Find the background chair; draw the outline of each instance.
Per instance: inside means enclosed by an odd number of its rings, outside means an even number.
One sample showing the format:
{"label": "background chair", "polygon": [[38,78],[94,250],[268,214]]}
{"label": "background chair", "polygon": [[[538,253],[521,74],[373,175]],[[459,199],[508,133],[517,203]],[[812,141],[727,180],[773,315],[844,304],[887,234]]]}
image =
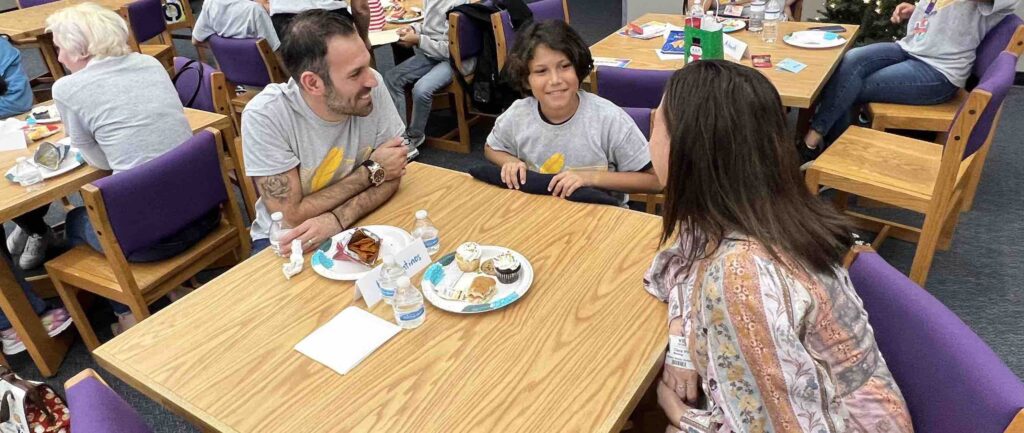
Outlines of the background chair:
{"label": "background chair", "polygon": [[[142,321],[150,315],[148,306],[202,270],[226,261],[236,263],[248,257],[250,245],[248,232],[242,222],[227,174],[219,131],[208,128],[161,156],[137,167],[96,181],[81,188],[83,199],[104,251],[100,253],[85,245],[78,246],[46,264],[46,268],[90,351],[98,348],[99,342],[78,297],[78,292],[83,290],[128,305],[137,320]],[[220,226],[191,248],[171,259],[149,263],[129,263],[126,258],[185,227],[214,208],[220,208],[222,219]]]}
{"label": "background chair", "polygon": [[[627,107],[622,109],[632,118],[646,138],[649,140],[651,132],[653,128],[653,109],[644,107],[640,108],[632,107]],[[629,195],[630,201],[642,202],[645,203],[645,212],[653,214],[657,214],[657,206],[664,203],[664,194],[647,194],[635,193]]]}
{"label": "background chair", "polygon": [[[950,127],[957,112],[966,100],[967,92],[962,90],[951,100],[941,104],[926,106],[919,106],[883,103],[868,103],[868,112],[872,119],[871,128],[882,131],[893,129],[939,132],[936,143],[944,143],[947,137],[945,133]],[[980,79],[1003,50],[1011,51],[1019,57],[1024,51],[1024,20],[1014,14],[1006,17],[995,27],[988,32],[976,50],[976,58],[972,72],[972,80]],[[964,211],[971,210],[983,165],[978,169],[968,185],[963,206]]]}
{"label": "background chair", "polygon": [[839,192],[836,196],[838,206],[844,210],[849,193],[924,214],[926,219],[921,229],[849,211],[861,228],[879,232],[874,243],[876,247],[889,236],[918,243],[910,275],[911,279],[923,286],[927,278],[935,250],[948,248],[959,216],[968,181],[979,168],[989,146],[997,124],[1002,103],[1014,80],[1017,55],[1004,51],[992,64],[959,111],[948,133],[949,138],[944,146],[863,128],[851,127],[816,160],[806,170],[806,182],[812,193],[817,194],[820,186],[833,187]]}
{"label": "background chair", "polygon": [[[191,108],[215,113],[227,116],[233,120],[236,142],[240,140],[240,124],[234,122],[234,115],[229,101],[231,96],[230,90],[223,73],[209,65],[200,61],[191,64],[190,71],[180,72],[192,60],[184,57],[175,57],[174,62],[176,80],[175,85],[182,104],[187,106],[188,101],[195,95],[195,100],[191,103]],[[242,156],[239,143],[226,143],[228,156],[226,162],[228,169],[232,171],[233,182],[240,187],[247,213],[251,219],[255,214],[255,202],[258,197],[254,186],[245,174]],[[200,65],[202,69],[202,75],[198,74]]]}
{"label": "background chair", "polygon": [[595,69],[592,79],[592,88],[593,92],[621,107],[632,107],[655,108],[660,104],[665,86],[674,71],[644,70],[600,66]]}
{"label": "background chair", "polygon": [[[287,81],[288,77],[268,43],[263,38],[226,38],[215,35],[211,35],[206,42],[216,58],[221,70],[228,82],[228,88],[238,85],[261,88],[273,83],[283,83]],[[259,91],[247,90],[243,93],[233,96],[231,102],[236,127],[240,132],[241,120],[241,114],[245,106]]]}
{"label": "background chair", "polygon": [[53,2],[58,0],[17,0],[17,5],[19,9],[22,9],[36,6]]}
{"label": "background chair", "polygon": [[[176,55],[171,36],[165,20],[163,5],[160,0],[138,0],[121,7],[119,13],[129,25],[129,44],[134,51],[155,57],[167,70],[170,75],[173,70],[173,59]],[[158,39],[157,44],[146,44],[151,40]]]}
{"label": "background chair", "polygon": [[73,415],[71,419],[72,432],[80,433],[152,433],[152,429],[144,422],[139,414],[132,407],[113,391],[101,377],[93,369],[86,369],[64,383],[69,409]]}
{"label": "background chair", "polygon": [[[499,71],[503,68],[509,51],[515,42],[515,33],[509,13],[505,10],[492,15],[491,19],[496,46],[497,64]],[[548,20],[562,20],[569,24],[570,20],[567,0],[541,0],[527,4],[533,14],[533,20],[537,22]]]}
{"label": "background chair", "polygon": [[850,278],[868,313],[878,346],[908,405],[915,431],[933,433],[1018,433],[1024,430],[1024,384],[972,330],[940,302],[883,260],[878,254],[866,247],[861,246],[849,269]]}

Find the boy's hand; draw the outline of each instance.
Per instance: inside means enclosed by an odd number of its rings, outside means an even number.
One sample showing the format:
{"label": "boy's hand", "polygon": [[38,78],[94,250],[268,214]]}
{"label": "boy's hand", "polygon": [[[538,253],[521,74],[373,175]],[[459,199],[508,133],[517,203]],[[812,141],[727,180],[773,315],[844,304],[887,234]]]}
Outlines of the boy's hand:
{"label": "boy's hand", "polygon": [[399,44],[407,47],[412,47],[418,45],[420,40],[420,36],[416,32],[414,28],[410,26],[406,26],[397,30],[397,34],[399,35]]}

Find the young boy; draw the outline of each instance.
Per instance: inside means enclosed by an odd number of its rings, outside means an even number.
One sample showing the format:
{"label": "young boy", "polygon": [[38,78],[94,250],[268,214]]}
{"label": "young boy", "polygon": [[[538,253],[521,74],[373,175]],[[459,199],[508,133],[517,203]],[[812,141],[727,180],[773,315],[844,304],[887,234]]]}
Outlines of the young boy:
{"label": "young boy", "polygon": [[[425,0],[423,22],[398,29],[400,45],[414,48],[414,55],[386,73],[384,80],[399,113],[406,121],[407,128],[405,134],[411,148],[417,148],[425,139],[424,131],[430,112],[433,95],[436,91],[449,85],[452,80],[452,70],[448,61],[450,55],[448,45],[448,23],[447,12],[454,7],[469,2],[465,0]],[[413,107],[411,117],[406,119],[405,86],[412,84]]]}

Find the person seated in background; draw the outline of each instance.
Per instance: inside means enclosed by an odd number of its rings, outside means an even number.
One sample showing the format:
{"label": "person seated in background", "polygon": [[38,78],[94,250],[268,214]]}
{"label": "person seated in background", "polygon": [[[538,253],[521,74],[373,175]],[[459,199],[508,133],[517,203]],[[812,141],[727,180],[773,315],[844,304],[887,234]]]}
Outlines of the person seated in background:
{"label": "person seated in background", "polygon": [[[84,3],[59,10],[46,19],[47,31],[53,34],[54,43],[59,50],[58,61],[72,73],[54,82],[52,90],[55,103],[72,146],[77,148],[89,165],[116,173],[134,168],[155,158],[191,138],[192,132],[175,89],[164,67],[153,57],[133,52],[128,45],[128,26],[116,12],[92,3]],[[219,209],[212,210],[179,233],[162,240],[156,245],[127,257],[130,262],[147,262],[163,260],[181,254],[219,226]],[[102,246],[84,207],[78,207],[67,213],[66,234],[71,245],[86,244],[102,253]],[[126,305],[112,303],[121,331],[133,325],[136,321]],[[45,207],[34,223],[44,225]],[[23,236],[17,229],[12,237]],[[178,296],[185,292],[179,289]]]}
{"label": "person seated in background", "polygon": [[399,114],[404,120],[406,116],[406,103],[405,90],[406,86],[412,84],[412,97],[413,105],[411,115],[406,121],[407,127],[404,135],[409,141],[410,148],[416,148],[425,141],[425,127],[430,114],[435,92],[446,87],[452,82],[453,72],[449,62],[450,55],[448,33],[449,26],[447,12],[456,6],[466,4],[469,0],[426,0],[424,10],[423,22],[400,28],[397,32],[400,38],[398,44],[413,48],[414,55],[385,73],[385,82]]}
{"label": "person seated in background", "polygon": [[269,85],[248,103],[242,115],[243,154],[247,176],[252,176],[260,194],[251,230],[253,254],[269,246],[270,214],[282,211],[286,225],[292,227],[281,240],[282,254],[290,254],[292,239],[299,239],[306,251],[344,230],[388,200],[397,191],[408,153],[401,137],[403,124],[384,87],[380,86],[381,76],[369,66],[371,58],[351,19],[320,9],[297,14],[283,39],[280,54],[291,77],[287,83]]}
{"label": "person seated in background", "polygon": [[498,117],[486,143],[484,155],[487,159],[501,168],[501,178],[509,188],[518,189],[529,180],[528,171],[555,175],[547,187],[553,196],[565,198],[581,187],[593,187],[619,193],[655,193],[661,189],[650,163],[647,141],[636,124],[626,112],[609,101],[596,95],[580,90],[580,84],[588,75],[593,67],[593,61],[587,46],[577,32],[563,21],[553,20],[528,25],[518,34],[507,64],[511,81],[525,94],[532,95],[512,103],[510,108]]}
{"label": "person seated in background", "polygon": [[[912,433],[913,429],[907,405],[878,348],[868,317],[841,261],[853,243],[851,225],[835,208],[811,195],[804,184],[790,139],[781,99],[771,82],[757,70],[728,61],[710,60],[693,63],[673,74],[655,118],[650,147],[656,175],[666,187],[662,242],[674,241],[670,247],[657,255],[644,280],[645,289],[663,301],[668,299],[670,348],[661,380],[657,384],[658,399],[673,426],[669,431],[751,432],[755,431]],[[699,110],[689,104],[702,100]]]}
{"label": "person seated in background", "polygon": [[[19,267],[14,264],[11,256],[6,252],[2,252],[3,258],[12,271],[13,276],[23,291],[34,313],[39,316],[44,328],[49,336],[53,337],[64,331],[72,324],[72,320],[64,307],[52,308],[30,288]],[[26,347],[8,319],[4,313],[0,310],[0,340],[4,354],[13,355],[25,351]],[[4,230],[0,226],[0,240],[7,242]]]}
{"label": "person seated in background", "polygon": [[368,0],[269,0],[269,12],[271,16],[273,25],[278,35],[279,39],[283,41],[288,26],[297,14],[312,10],[323,10],[343,16],[350,19],[354,22],[359,36],[365,44],[366,49],[372,53],[372,47],[369,41],[368,32],[371,15]]}
{"label": "person seated in background", "polygon": [[908,20],[907,35],[898,42],[882,42],[852,49],[845,54],[839,66],[822,91],[818,106],[806,136],[796,144],[804,162],[815,159],[827,144],[839,137],[849,127],[851,110],[859,105],[871,102],[880,102],[913,105],[932,105],[949,101],[964,86],[971,73],[976,56],[975,51],[987,32],[1006,16],[1015,12],[1021,0],[921,0],[918,4],[900,3],[893,11],[891,20],[895,25]]}
{"label": "person seated in background", "polygon": [[32,108],[33,97],[29,80],[22,67],[20,51],[11,45],[6,35],[0,35],[0,118],[6,118],[28,112]]}
{"label": "person seated in background", "polygon": [[276,51],[281,44],[272,22],[267,5],[251,0],[205,0],[192,32],[193,45],[201,46],[211,35],[215,35],[226,38],[262,38],[266,40],[272,50]]}

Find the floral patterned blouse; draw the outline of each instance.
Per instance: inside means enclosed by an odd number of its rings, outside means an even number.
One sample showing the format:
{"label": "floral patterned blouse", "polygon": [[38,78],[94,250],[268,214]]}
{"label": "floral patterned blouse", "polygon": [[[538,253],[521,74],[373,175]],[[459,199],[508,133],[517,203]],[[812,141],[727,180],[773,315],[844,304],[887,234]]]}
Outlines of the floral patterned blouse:
{"label": "floral patterned blouse", "polygon": [[656,297],[669,303],[669,321],[681,320],[687,361],[700,374],[707,407],[690,409],[680,421],[684,433],[720,432],[908,433],[913,431],[908,408],[877,346],[867,315],[845,269],[838,267],[833,275],[808,275],[785,256],[781,262],[772,258],[763,246],[737,235],[726,239],[712,256],[695,263],[690,273],[685,270],[686,257],[678,244],[658,254],[645,278],[645,288]]}

